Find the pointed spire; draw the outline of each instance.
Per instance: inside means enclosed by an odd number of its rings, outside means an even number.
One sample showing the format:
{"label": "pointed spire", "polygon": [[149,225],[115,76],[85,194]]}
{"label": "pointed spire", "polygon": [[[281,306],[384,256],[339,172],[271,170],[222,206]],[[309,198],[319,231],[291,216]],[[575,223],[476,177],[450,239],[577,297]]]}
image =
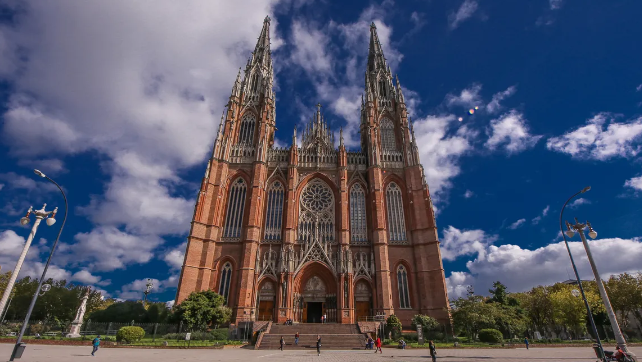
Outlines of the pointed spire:
{"label": "pointed spire", "polygon": [[387,68],[386,63],[380,41],[379,40],[374,22],[372,22],[370,29],[371,34],[370,36],[370,40],[368,60],[368,72],[372,72],[377,70],[382,66],[384,70]]}
{"label": "pointed spire", "polygon": [[241,69],[240,67],[232,90],[232,96],[238,96],[240,92],[241,88]]}
{"label": "pointed spire", "polygon": [[405,99],[403,95],[401,86],[399,80],[398,75],[396,75],[396,83],[397,93],[399,97],[399,102],[401,103],[405,103]]}
{"label": "pointed spire", "polygon": [[340,147],[344,147],[344,140],[342,127],[340,127]]}
{"label": "pointed spire", "polygon": [[295,126],[294,128],[292,141],[292,145],[295,149],[297,146],[297,127]]}
{"label": "pointed spire", "polygon": [[255,60],[260,62],[267,66],[271,65],[270,42],[270,38],[269,29],[271,20],[269,16],[266,16],[261,33],[259,37],[255,48],[254,55]]}

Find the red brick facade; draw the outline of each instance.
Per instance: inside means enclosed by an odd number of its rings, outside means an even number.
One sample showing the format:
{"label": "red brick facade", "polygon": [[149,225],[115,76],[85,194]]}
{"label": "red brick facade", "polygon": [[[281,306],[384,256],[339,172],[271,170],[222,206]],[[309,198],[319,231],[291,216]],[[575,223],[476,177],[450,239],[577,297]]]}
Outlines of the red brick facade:
{"label": "red brick facade", "polygon": [[[297,144],[296,129],[291,147],[283,149],[273,148],[275,125],[275,102],[272,90],[273,74],[269,46],[269,18],[267,18],[256,48],[242,78],[239,73],[223,118],[196,204],[176,300],[180,304],[191,292],[210,289],[227,294],[227,303],[233,310],[233,320],[314,321],[321,314],[326,314],[329,321],[355,323],[367,316],[396,314],[406,326],[414,314],[428,314],[443,322],[449,322],[448,299],[431,198],[419,160],[417,146],[399,82],[395,85],[384,58],[374,24],[371,28],[370,50],[360,130],[362,151],[347,152],[341,133],[338,149],[319,108],[303,134],[301,145]],[[365,213],[367,240],[355,241],[351,234],[351,205],[357,201],[351,199],[351,188],[358,183],[365,192]],[[333,215],[323,223],[316,213],[307,225],[303,220],[303,194],[309,184],[326,193],[323,215]],[[281,221],[280,235],[266,239],[266,216],[275,203],[276,199],[282,207]],[[282,198],[269,199],[269,188],[277,181],[283,185]],[[387,194],[393,182],[401,192],[399,200]],[[405,227],[391,240],[390,223]],[[234,220],[227,213],[243,216],[239,228],[234,230]],[[383,122],[391,122],[393,129],[387,131]],[[388,209],[396,206],[401,210],[397,215]],[[400,265],[405,269],[407,281],[399,271]],[[318,201],[319,196],[310,194],[309,199]],[[241,191],[234,191],[235,181]]]}

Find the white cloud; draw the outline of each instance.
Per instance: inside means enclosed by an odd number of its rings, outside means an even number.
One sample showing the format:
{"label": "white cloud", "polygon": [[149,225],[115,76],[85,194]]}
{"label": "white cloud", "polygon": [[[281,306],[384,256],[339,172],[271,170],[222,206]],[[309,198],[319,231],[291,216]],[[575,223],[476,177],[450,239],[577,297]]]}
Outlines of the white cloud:
{"label": "white cloud", "polygon": [[[493,282],[498,280],[505,284],[511,292],[518,292],[527,290],[538,285],[548,285],[568,279],[568,272],[571,268],[568,256],[564,242],[556,242],[543,247],[532,250],[509,244],[499,246],[491,245],[475,259],[467,262],[467,272],[453,272],[449,278],[449,298],[457,298],[457,293],[450,293],[450,290],[461,291],[468,285],[473,285],[476,291],[483,293],[490,288]],[[609,238],[588,241],[602,278],[606,279],[611,275],[625,272],[636,273],[640,271],[640,265],[639,261],[642,257],[642,240],[638,238],[628,239]],[[589,280],[594,278],[585,251],[581,242],[569,242],[581,278]],[[613,260],[619,261],[614,264]]]}
{"label": "white cloud", "polygon": [[489,137],[484,146],[491,150],[495,150],[499,147],[503,147],[508,154],[515,154],[535,146],[542,136],[530,134],[526,121],[522,114],[513,110],[490,122],[490,129],[486,131]]}
{"label": "white cloud", "polygon": [[451,179],[457,176],[461,171],[458,159],[472,149],[471,141],[476,136],[476,132],[464,126],[455,127],[460,125],[453,115],[443,116],[434,116],[430,115],[415,121],[414,128],[419,151],[427,182],[431,189],[431,193],[436,197],[435,202],[439,202],[440,194],[444,193],[452,186]]}
{"label": "white cloud", "polygon": [[102,280],[101,276],[96,276],[92,274],[88,271],[83,269],[73,274],[71,278],[72,281],[77,281],[85,284],[94,285],[106,286],[112,283],[110,280]]}
{"label": "white cloud", "polygon": [[465,0],[456,12],[451,13],[449,17],[449,25],[450,29],[455,29],[464,21],[468,19],[473,16],[473,14],[477,11],[478,7],[477,1],[473,0]]}
{"label": "white cloud", "polygon": [[170,250],[163,258],[168,265],[174,269],[180,269],[182,266],[187,245],[186,241],[174,249]]}
{"label": "white cloud", "polygon": [[476,83],[467,88],[462,90],[459,95],[447,94],[445,98],[445,101],[448,106],[459,106],[467,108],[481,105],[482,103],[480,92],[482,88],[481,84]]}
{"label": "white cloud", "polygon": [[[3,272],[13,270],[26,242],[25,238],[17,234],[12,230],[6,230],[0,233],[0,264],[3,268]],[[19,278],[27,276],[34,278],[40,278],[45,264],[39,261],[44,258],[40,258],[40,253],[48,251],[46,240],[41,239],[37,242],[33,240],[19,274]],[[64,269],[53,264],[48,267],[47,278],[62,279],[71,280],[71,273]]]}
{"label": "white cloud", "polygon": [[166,307],[168,308],[172,308],[175,304],[175,300],[171,300],[166,302]]}
{"label": "white cloud", "polygon": [[463,196],[465,197],[463,198],[470,198],[474,196],[474,193],[470,190],[466,190]]}
{"label": "white cloud", "polygon": [[[141,278],[133,281],[122,286],[120,291],[118,293],[119,298],[132,300],[139,300],[143,299],[143,293],[146,289],[146,286],[148,282],[148,278]],[[177,276],[173,276],[165,280],[159,280],[155,278],[150,278],[153,285],[152,289],[148,298],[153,300],[153,293],[162,293],[168,288],[177,286]]]}
{"label": "white cloud", "polygon": [[326,48],[330,42],[329,36],[320,30],[312,28],[311,24],[306,24],[299,21],[294,21],[292,25],[292,41],[296,46],[292,52],[291,59],[294,63],[299,65],[309,72],[319,72],[328,73],[332,72],[333,60]]}
{"label": "white cloud", "polygon": [[493,95],[491,102],[486,105],[487,112],[492,113],[490,114],[499,112],[502,108],[500,102],[505,99],[513,95],[516,91],[516,86],[511,86],[504,91],[500,92]]}
{"label": "white cloud", "polygon": [[76,243],[72,245],[65,243],[60,244],[57,259],[65,261],[68,265],[85,265],[89,271],[112,271],[118,269],[123,269],[132,264],[143,264],[148,262],[153,258],[155,249],[164,241],[156,235],[133,235],[108,226],[100,226],[87,233],[80,233],[75,236]]}
{"label": "white cloud", "polygon": [[472,285],[475,281],[473,277],[469,273],[465,272],[458,271],[454,271],[446,278],[447,290],[449,299],[455,299],[466,296],[468,293],[468,287]]}
{"label": "white cloud", "polygon": [[542,212],[542,214],[532,219],[532,223],[533,225],[537,225],[542,219],[542,218],[546,217],[549,211],[550,207],[548,204],[545,209]]}
{"label": "white cloud", "polygon": [[562,5],[564,0],[549,0],[550,9],[553,10],[558,10],[560,9]]}
{"label": "white cloud", "polygon": [[[17,174],[14,172],[9,172],[0,174],[0,180],[5,181],[8,187],[14,189],[20,189],[30,191],[46,192],[55,191],[59,191],[53,184],[44,181],[40,178],[35,176],[30,178],[23,175]],[[34,175],[31,172],[27,175]]]}
{"label": "white cloud", "polygon": [[569,208],[574,209],[575,209],[582,205],[591,204],[591,201],[584,198],[578,198],[568,205]]}
{"label": "white cloud", "polygon": [[[163,242],[161,236],[187,233],[194,200],[181,196],[192,187],[177,177],[181,172],[196,165],[202,165],[210,152],[218,116],[227,100],[239,66],[244,65],[255,45],[266,15],[271,13],[276,1],[242,0],[234,2],[204,0],[191,2],[189,6],[172,1],[155,1],[152,11],[147,3],[117,0],[102,4],[87,2],[57,4],[32,0],[18,14],[14,29],[0,29],[0,74],[12,83],[12,92],[2,127],[1,136],[12,155],[29,160],[50,160],[87,151],[99,153],[106,176],[105,194],[92,197],[90,204],[80,208],[96,225],[94,230],[76,235],[76,245],[62,244],[60,256],[70,265],[87,267],[88,272],[115,270],[134,263],[147,263],[154,255],[152,251]],[[281,42],[276,35],[277,20],[271,22],[273,52]],[[33,188],[33,183],[12,177],[21,188]]]}
{"label": "white cloud", "polygon": [[641,149],[640,141],[642,140],[642,116],[636,119],[632,119],[621,123],[615,122],[615,118],[611,115],[606,113],[600,113],[589,120],[586,125],[557,137],[549,138],[547,142],[547,149],[568,154],[575,158],[584,159],[607,160],[616,157],[628,158],[637,156]]}
{"label": "white cloud", "polygon": [[641,84],[636,87],[636,91],[638,92],[642,91],[642,84]]}
{"label": "white cloud", "polygon": [[497,235],[488,235],[482,230],[477,229],[473,230],[461,230],[449,225],[443,232],[443,236],[440,242],[441,255],[444,260],[454,260],[461,256],[475,254],[483,254],[488,246],[497,240]]}
{"label": "white cloud", "polygon": [[516,221],[509,226],[508,225],[508,229],[514,230],[522,226],[522,225],[527,221],[523,218]]}
{"label": "white cloud", "polygon": [[639,177],[634,177],[628,180],[626,180],[625,185],[625,187],[629,187],[638,190],[642,190],[642,176],[637,176]]}

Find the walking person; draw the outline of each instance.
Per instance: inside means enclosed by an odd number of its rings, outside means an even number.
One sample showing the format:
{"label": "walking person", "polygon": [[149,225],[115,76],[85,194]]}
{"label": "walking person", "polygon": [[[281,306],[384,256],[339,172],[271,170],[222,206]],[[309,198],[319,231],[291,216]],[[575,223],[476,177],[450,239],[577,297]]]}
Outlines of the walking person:
{"label": "walking person", "polygon": [[376,354],[378,350],[381,354],[382,353],[381,346],[382,345],[381,340],[378,336],[375,342],[375,351],[374,353]]}
{"label": "walking person", "polygon": [[299,333],[298,331],[295,335],[295,345],[298,345],[299,337]]}
{"label": "walking person", "polygon": [[436,348],[434,342],[431,340],[429,343],[429,348],[431,357],[433,362],[436,362],[437,356]]}
{"label": "walking person", "polygon": [[321,342],[321,337],[319,336],[318,335],[316,345],[318,356],[320,356]]}
{"label": "walking person", "polygon": [[324,324],[327,323],[327,315],[325,314],[324,313],[323,318]]}
{"label": "walking person", "polygon": [[525,337],[524,342],[528,351],[529,348],[529,341],[527,337]]}
{"label": "walking person", "polygon": [[100,341],[101,336],[99,335],[92,341],[93,349],[91,355],[94,356],[95,356],[95,352],[99,349]]}
{"label": "walking person", "polygon": [[284,348],[285,342],[283,336],[281,336],[280,341],[280,350],[283,351],[283,346]]}

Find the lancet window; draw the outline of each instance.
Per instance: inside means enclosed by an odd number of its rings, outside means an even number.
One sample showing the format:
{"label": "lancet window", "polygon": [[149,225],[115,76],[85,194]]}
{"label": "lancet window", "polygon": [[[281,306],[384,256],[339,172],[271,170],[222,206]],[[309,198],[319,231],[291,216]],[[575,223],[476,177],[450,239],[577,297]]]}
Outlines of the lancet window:
{"label": "lancet window", "polygon": [[256,120],[254,114],[246,114],[242,119],[240,127],[238,142],[240,144],[250,144],[253,142],[255,127]]}
{"label": "lancet window", "polygon": [[300,201],[300,209],[298,235],[299,242],[304,243],[311,243],[315,240],[322,242],[334,242],[335,227],[334,226],[335,215],[334,196],[332,191],[326,183],[319,179],[315,179],[308,183],[305,187],[301,194]]}
{"label": "lancet window", "polygon": [[381,122],[380,131],[381,129],[381,145],[384,150],[396,150],[396,145],[394,129],[394,124],[390,119],[384,118]]}
{"label": "lancet window", "polygon": [[232,184],[229,191],[227,210],[223,237],[228,238],[239,238],[241,235],[242,224],[247,188],[245,180],[239,177]]}
{"label": "lancet window", "polygon": [[351,242],[356,243],[367,242],[366,210],[365,191],[359,183],[355,183],[352,187],[350,193],[350,226]]}
{"label": "lancet window", "polygon": [[408,274],[406,268],[402,265],[400,265],[397,270],[397,279],[399,294],[399,300],[400,308],[411,308],[410,303],[408,284]]}
{"label": "lancet window", "polygon": [[400,241],[406,241],[406,231],[402,194],[400,187],[396,183],[392,182],[388,186],[386,192],[386,199],[387,219],[389,235],[389,239],[391,242]]}
{"label": "lancet window", "polygon": [[284,196],[284,188],[282,182],[277,181],[272,183],[268,190],[266,215],[264,231],[264,239],[267,241],[281,240],[281,233],[283,212]]}
{"label": "lancet window", "polygon": [[223,267],[221,271],[221,276],[219,286],[219,295],[223,296],[225,300],[225,304],[227,305],[229,293],[231,278],[232,271],[232,267],[230,262],[226,262]]}

